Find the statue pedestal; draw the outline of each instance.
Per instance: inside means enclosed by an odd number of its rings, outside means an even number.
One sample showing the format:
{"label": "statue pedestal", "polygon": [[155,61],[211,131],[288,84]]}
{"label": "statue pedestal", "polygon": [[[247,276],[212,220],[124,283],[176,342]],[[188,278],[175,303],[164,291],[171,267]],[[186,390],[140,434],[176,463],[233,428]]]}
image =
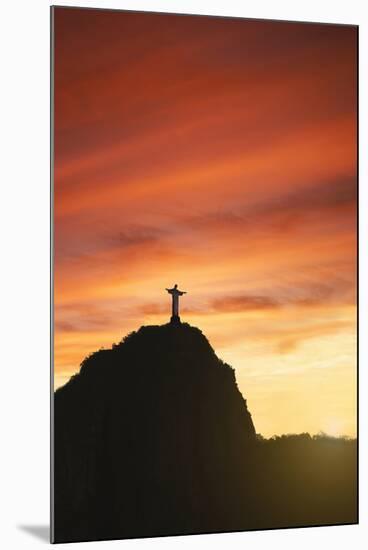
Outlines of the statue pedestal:
{"label": "statue pedestal", "polygon": [[181,321],[179,316],[177,315],[173,315],[170,320],[170,323],[173,324],[181,324]]}

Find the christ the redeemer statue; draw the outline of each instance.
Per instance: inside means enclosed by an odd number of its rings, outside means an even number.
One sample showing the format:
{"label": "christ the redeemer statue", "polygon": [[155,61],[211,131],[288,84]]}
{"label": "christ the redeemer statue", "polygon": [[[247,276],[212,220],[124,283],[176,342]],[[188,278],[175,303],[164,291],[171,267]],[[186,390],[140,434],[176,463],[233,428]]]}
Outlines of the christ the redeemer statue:
{"label": "christ the redeemer statue", "polygon": [[176,283],[172,289],[167,289],[166,287],[167,292],[172,295],[172,313],[171,322],[174,323],[180,323],[179,310],[179,296],[181,296],[186,293],[185,291],[181,291],[177,288],[178,286]]}

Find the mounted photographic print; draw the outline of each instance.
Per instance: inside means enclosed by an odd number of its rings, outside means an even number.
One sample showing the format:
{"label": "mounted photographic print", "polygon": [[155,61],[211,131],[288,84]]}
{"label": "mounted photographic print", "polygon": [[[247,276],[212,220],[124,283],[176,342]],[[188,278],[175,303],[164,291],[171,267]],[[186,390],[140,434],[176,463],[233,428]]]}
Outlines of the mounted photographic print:
{"label": "mounted photographic print", "polygon": [[357,523],[357,33],[357,26],[60,7],[52,8],[52,173],[53,213],[52,504],[52,542],[70,542],[347,524]]}

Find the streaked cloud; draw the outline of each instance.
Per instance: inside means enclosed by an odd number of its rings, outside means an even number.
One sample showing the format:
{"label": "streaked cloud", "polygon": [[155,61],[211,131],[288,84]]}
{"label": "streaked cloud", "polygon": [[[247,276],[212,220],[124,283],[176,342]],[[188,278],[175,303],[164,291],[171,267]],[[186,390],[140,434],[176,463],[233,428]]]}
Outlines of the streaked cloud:
{"label": "streaked cloud", "polygon": [[[57,385],[65,382],[88,353],[117,341],[142,324],[167,322],[171,306],[165,288],[177,281],[188,293],[182,300],[183,318],[203,330],[220,356],[235,367],[239,385],[248,400],[258,430],[266,435],[287,431],[319,431],[335,416],[346,433],[355,434],[354,387],[355,382],[356,280],[356,31],[354,27],[212,18],[203,18],[56,8],[55,71],[55,366]],[[324,375],[316,373],[322,364]]]}

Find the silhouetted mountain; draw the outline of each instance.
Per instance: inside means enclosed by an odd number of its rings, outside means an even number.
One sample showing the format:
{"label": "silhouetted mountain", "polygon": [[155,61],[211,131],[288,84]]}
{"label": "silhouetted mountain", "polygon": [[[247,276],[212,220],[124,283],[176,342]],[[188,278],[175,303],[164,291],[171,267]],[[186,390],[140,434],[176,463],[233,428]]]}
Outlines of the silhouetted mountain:
{"label": "silhouetted mountain", "polygon": [[239,490],[239,480],[244,478],[244,457],[251,442],[255,440],[255,430],[245,402],[237,387],[233,369],[218,359],[206,338],[199,330],[186,324],[176,325],[169,324],[161,326],[146,326],[131,334],[120,344],[109,350],[101,350],[87,358],[82,364],[80,372],[55,394],[56,540],[72,540],[188,533],[236,527],[240,518],[232,517],[235,501],[240,511],[247,504],[239,500],[245,493]]}
{"label": "silhouetted mountain", "polygon": [[142,327],[108,350],[100,350],[84,360],[79,373],[55,393],[55,542],[227,531],[309,524],[356,522],[356,442],[332,440],[328,438],[313,439],[306,435],[268,440],[257,439],[250,412],[237,386],[233,369],[218,358],[200,330],[185,324]]}

